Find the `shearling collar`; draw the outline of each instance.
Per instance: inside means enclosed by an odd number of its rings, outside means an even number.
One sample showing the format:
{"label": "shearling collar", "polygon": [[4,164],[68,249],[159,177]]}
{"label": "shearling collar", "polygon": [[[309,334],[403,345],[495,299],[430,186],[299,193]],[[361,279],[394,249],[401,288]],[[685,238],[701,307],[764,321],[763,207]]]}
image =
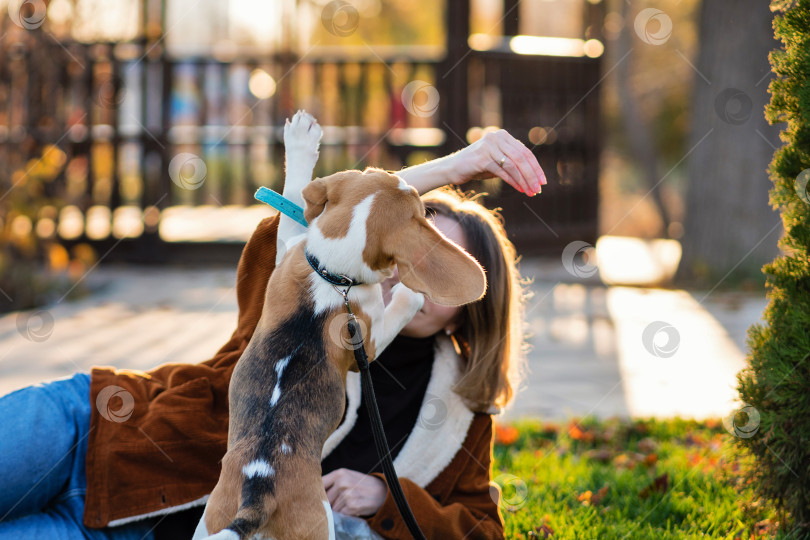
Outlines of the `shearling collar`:
{"label": "shearling collar", "polygon": [[[460,359],[450,339],[440,335],[436,340],[436,353],[430,378],[420,410],[416,425],[394,461],[394,466],[398,476],[407,478],[423,488],[436,478],[450,463],[462,445],[474,415],[452,388],[461,375]],[[322,459],[329,455],[348,434],[356,422],[361,401],[360,373],[348,372],[346,389],[348,400],[344,421],[325,442],[322,454]]]}

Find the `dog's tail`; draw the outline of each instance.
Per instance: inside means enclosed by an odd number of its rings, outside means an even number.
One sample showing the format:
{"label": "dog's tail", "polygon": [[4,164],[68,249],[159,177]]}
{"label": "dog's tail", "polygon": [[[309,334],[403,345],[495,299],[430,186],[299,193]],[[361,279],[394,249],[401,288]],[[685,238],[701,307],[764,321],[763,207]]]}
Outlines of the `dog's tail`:
{"label": "dog's tail", "polygon": [[255,501],[245,501],[239,509],[233,521],[225,528],[215,535],[210,536],[208,540],[242,540],[251,538],[259,530],[261,526],[267,523],[269,517],[273,512],[275,508],[275,502],[273,497],[264,496],[266,497],[258,496]]}
{"label": "dog's tail", "polygon": [[210,537],[211,540],[242,540],[251,538],[261,527],[267,523],[270,517],[275,511],[277,504],[272,494],[272,487],[261,481],[260,477],[255,477],[247,480],[243,486],[243,497],[242,502],[232,522],[220,532]]}

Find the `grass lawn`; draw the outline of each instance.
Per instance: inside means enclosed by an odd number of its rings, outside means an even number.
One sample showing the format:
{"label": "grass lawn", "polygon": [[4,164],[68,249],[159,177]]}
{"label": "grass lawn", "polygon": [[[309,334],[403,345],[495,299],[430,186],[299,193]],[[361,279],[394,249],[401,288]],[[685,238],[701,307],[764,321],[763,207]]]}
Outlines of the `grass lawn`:
{"label": "grass lawn", "polygon": [[548,538],[561,539],[648,539],[719,538],[736,539],[788,537],[777,532],[778,522],[775,510],[756,503],[752,488],[739,476],[740,458],[735,458],[731,447],[732,437],[719,421],[698,422],[681,420],[597,421],[588,419],[568,424],[545,424],[535,421],[525,421],[497,427],[493,475],[503,491],[501,506],[506,526],[506,537],[512,539]]}

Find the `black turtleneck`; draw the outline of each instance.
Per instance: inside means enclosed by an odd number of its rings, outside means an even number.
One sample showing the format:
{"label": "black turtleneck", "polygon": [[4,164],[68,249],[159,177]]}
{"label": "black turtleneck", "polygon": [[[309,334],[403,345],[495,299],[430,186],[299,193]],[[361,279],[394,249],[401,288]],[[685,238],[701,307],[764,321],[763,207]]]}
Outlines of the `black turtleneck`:
{"label": "black turtleneck", "polygon": [[[386,436],[391,450],[392,458],[396,458],[404,443],[416,423],[431,374],[434,357],[435,337],[417,338],[398,336],[370,366],[373,384]],[[366,408],[366,396],[363,395],[355,425],[341,442],[322,462],[323,475],[341,467],[368,474],[372,472],[382,472],[380,461],[375,448],[370,421]]]}

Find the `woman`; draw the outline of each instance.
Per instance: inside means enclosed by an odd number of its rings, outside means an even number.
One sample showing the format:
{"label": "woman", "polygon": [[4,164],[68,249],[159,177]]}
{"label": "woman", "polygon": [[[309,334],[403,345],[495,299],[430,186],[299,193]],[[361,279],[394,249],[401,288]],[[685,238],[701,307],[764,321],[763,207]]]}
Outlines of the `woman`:
{"label": "woman", "polygon": [[[177,513],[191,507],[199,510],[218,479],[219,463],[227,443],[227,391],[231,372],[252,334],[262,310],[264,290],[275,260],[276,217],[262,221],[243,252],[237,274],[238,326],[231,338],[212,359],[197,365],[167,364],[147,373],[101,368],[66,379],[24,389],[0,398],[0,538],[97,538],[118,539],[190,536],[200,514]],[[445,416],[421,420],[444,425],[468,422],[455,455],[443,457],[449,463],[434,462],[416,483],[403,474],[402,483],[421,523],[426,518],[443,532],[500,537],[503,528],[487,489],[492,417],[482,412],[505,403],[511,396],[507,359],[516,351],[507,349],[501,364],[481,360],[498,341],[514,335],[500,328],[479,345],[475,328],[487,328],[497,322],[469,307],[444,319],[440,329],[450,331],[466,357],[464,375],[452,381],[453,392],[440,399],[449,408]],[[526,194],[537,194],[545,179],[531,152],[502,129],[451,156],[401,171],[400,175],[422,193],[445,184],[459,184],[474,178],[497,176]],[[340,459],[363,425],[360,414],[352,424],[343,423],[343,440],[332,437],[334,457],[324,462],[335,469],[324,478],[331,501],[342,514],[370,515],[369,524],[385,536],[400,537],[402,526],[388,497],[382,500],[377,477],[364,475],[373,467],[348,468]],[[425,308],[410,325],[416,339],[437,328],[432,305]],[[471,236],[461,219],[462,240],[473,256],[485,258],[475,245],[487,243]],[[501,235],[496,245],[504,247],[505,271],[489,268],[513,283],[509,246]],[[401,455],[419,455],[394,435],[388,437]],[[426,392],[411,395],[408,403],[419,403],[432,397]],[[461,470],[454,480],[441,480],[461,465]],[[496,295],[512,308],[511,293]],[[467,412],[452,401],[454,396],[460,397]],[[388,347],[395,351],[410,345],[405,342]],[[407,423],[391,422],[394,432]],[[437,359],[451,356],[437,353]]]}
{"label": "woman", "polygon": [[[522,336],[522,293],[513,250],[496,216],[479,204],[450,190],[437,190],[422,196],[427,210],[437,228],[475,257],[483,265],[488,277],[488,290],[483,300],[459,308],[442,306],[428,302],[372,365],[374,385],[387,436],[406,497],[427,538],[462,538],[474,530],[483,538],[501,537],[502,527],[489,486],[489,467],[492,433],[491,416],[509,402],[519,377]],[[370,421],[356,391],[356,374],[350,374],[347,421],[335,432],[339,443],[327,441],[328,454],[322,461],[326,491],[334,511],[353,516],[369,516],[369,525],[385,537],[410,538],[382,478],[382,470],[371,437]],[[396,281],[396,276],[383,285],[389,289]]]}

